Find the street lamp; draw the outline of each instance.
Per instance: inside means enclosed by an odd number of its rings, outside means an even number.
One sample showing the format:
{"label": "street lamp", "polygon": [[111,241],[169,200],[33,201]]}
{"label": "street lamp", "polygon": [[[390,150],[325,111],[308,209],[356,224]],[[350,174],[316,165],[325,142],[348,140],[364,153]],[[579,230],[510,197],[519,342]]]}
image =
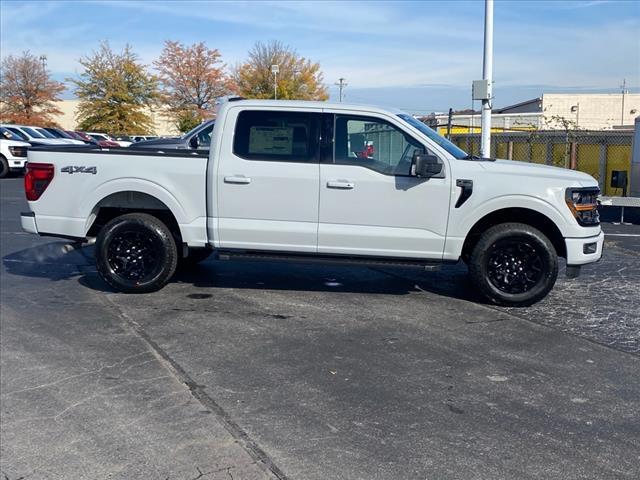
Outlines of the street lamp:
{"label": "street lamp", "polygon": [[271,68],[271,72],[273,73],[274,77],[274,100],[278,99],[277,98],[277,75],[279,72],[279,65],[272,65]]}
{"label": "street lamp", "polygon": [[578,128],[579,124],[579,101],[577,104],[571,107],[571,111],[572,113],[576,113],[576,129]]}

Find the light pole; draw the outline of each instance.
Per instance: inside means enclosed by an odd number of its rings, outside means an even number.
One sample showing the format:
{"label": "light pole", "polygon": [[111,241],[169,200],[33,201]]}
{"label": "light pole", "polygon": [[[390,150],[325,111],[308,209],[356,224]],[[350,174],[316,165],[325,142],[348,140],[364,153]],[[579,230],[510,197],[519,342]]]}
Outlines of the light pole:
{"label": "light pole", "polygon": [[273,73],[274,77],[274,100],[277,100],[277,75],[279,72],[279,65],[272,65],[271,68],[271,72]]}
{"label": "light pole", "polygon": [[622,91],[622,99],[621,118],[621,126],[624,125],[624,107],[625,103],[626,87],[626,79],[623,79],[623,84],[621,85]]}
{"label": "light pole", "polygon": [[492,84],[493,62],[493,0],[485,0],[484,39],[483,78],[486,88],[486,94],[482,100],[481,127],[481,157],[490,157],[491,127],[492,103]]}

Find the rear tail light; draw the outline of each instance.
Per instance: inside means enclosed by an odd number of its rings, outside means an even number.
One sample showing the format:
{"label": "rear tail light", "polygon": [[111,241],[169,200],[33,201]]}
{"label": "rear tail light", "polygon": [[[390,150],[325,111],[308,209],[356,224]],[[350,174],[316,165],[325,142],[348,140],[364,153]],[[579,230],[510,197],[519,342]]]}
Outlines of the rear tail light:
{"label": "rear tail light", "polygon": [[26,173],[24,178],[25,192],[27,200],[32,201],[38,200],[42,194],[50,184],[54,176],[54,165],[51,164],[27,162]]}

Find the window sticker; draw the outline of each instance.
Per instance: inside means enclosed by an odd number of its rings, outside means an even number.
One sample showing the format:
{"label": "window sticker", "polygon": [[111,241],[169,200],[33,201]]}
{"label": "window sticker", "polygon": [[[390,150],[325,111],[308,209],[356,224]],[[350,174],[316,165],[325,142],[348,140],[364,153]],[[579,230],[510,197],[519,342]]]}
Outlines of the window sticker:
{"label": "window sticker", "polygon": [[293,128],[283,127],[275,127],[253,126],[250,128],[249,143],[249,149],[248,153],[253,154],[288,155],[292,155],[293,145]]}

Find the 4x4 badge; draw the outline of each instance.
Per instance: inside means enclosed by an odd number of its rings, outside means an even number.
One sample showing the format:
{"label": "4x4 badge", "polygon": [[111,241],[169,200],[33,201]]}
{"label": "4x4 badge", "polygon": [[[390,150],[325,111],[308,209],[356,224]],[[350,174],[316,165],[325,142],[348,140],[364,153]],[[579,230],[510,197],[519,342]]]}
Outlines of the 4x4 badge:
{"label": "4x4 badge", "polygon": [[97,168],[94,166],[87,167],[83,166],[66,166],[61,169],[61,172],[66,173],[72,174],[75,173],[84,173],[97,174]]}

